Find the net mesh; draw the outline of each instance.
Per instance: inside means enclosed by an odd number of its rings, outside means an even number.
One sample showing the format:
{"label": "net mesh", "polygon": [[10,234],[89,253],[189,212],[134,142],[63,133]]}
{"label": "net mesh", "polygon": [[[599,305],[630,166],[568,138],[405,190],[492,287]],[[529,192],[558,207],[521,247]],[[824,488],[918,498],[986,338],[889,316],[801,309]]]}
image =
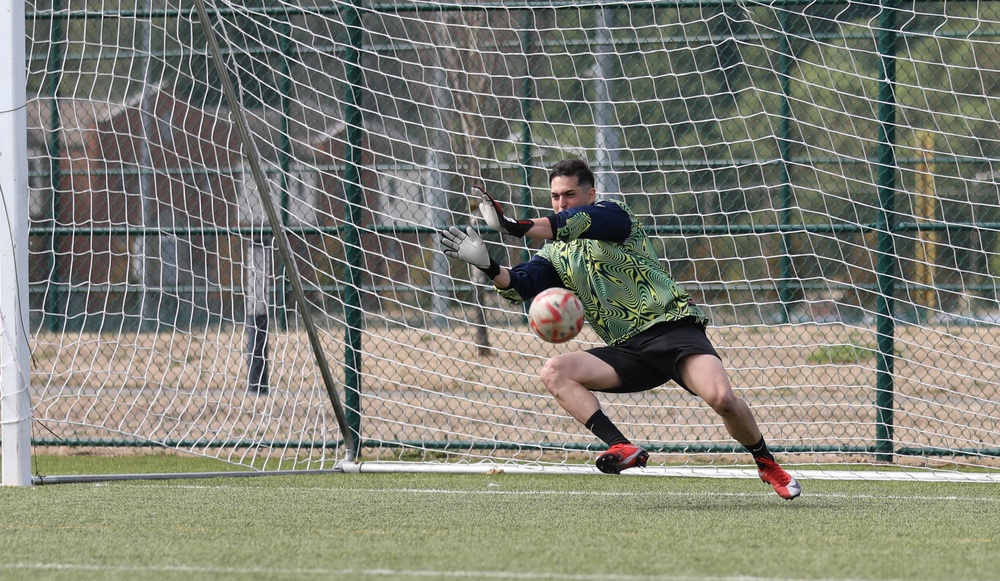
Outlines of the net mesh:
{"label": "net mesh", "polygon": [[[521,218],[548,212],[547,168],[564,157],[582,157],[597,170],[599,192],[623,198],[647,226],[665,266],[712,316],[711,332],[738,394],[751,405],[772,448],[787,462],[861,465],[888,460],[927,468],[996,467],[1000,451],[997,274],[1000,270],[997,97],[1000,15],[992,2],[914,2],[891,7],[864,2],[558,3],[388,2],[210,2],[211,26],[238,94],[238,109],[224,99],[197,15],[187,3],[29,0],[27,12],[32,382],[37,446],[163,446],[263,469],[326,468],[345,456],[342,436],[301,320],[312,316],[364,458],[545,463],[588,461],[604,446],[560,409],[536,377],[547,356],[599,344],[589,327],[569,346],[546,345],[530,335],[522,309],[505,304],[475,272],[437,251],[436,230],[477,222],[470,187],[481,183]],[[608,413],[630,438],[654,451],[651,463],[739,464],[749,461],[708,407],[674,385],[648,392],[602,398]],[[282,223],[268,224],[246,161],[247,146],[258,150]],[[496,259],[513,265],[534,250],[482,230]],[[287,232],[296,264],[283,265],[274,251],[273,228]],[[232,115],[248,121],[254,143],[241,143]],[[291,299],[290,276],[306,286],[305,305]]]}

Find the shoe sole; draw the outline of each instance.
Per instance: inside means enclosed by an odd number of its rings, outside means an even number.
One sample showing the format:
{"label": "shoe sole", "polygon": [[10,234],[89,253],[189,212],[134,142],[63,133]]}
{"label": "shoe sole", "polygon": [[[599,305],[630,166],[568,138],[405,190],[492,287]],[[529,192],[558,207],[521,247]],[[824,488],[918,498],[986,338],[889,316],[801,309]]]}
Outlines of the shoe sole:
{"label": "shoe sole", "polygon": [[[623,459],[619,454],[605,454],[598,457],[595,464],[599,471],[606,474],[620,474],[622,470],[637,467],[645,467],[649,458],[649,454],[644,450],[640,449],[633,456]],[[622,468],[618,467],[622,464],[628,464],[631,462],[635,462]]]}

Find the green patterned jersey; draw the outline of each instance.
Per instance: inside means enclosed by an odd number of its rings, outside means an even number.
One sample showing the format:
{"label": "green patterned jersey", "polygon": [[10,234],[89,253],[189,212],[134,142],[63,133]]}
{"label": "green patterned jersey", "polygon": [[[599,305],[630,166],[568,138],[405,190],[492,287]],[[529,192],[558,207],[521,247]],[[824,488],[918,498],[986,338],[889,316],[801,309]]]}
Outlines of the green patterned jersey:
{"label": "green patterned jersey", "polygon": [[687,293],[678,286],[652,251],[650,240],[634,215],[625,204],[617,201],[604,201],[597,204],[571,209],[549,217],[556,239],[546,243],[531,260],[511,269],[512,287],[500,291],[501,296],[516,304],[531,298],[550,286],[563,286],[578,295],[584,306],[587,320],[605,342],[612,345],[620,343],[659,323],[694,317],[703,324],[707,324],[708,318]]}

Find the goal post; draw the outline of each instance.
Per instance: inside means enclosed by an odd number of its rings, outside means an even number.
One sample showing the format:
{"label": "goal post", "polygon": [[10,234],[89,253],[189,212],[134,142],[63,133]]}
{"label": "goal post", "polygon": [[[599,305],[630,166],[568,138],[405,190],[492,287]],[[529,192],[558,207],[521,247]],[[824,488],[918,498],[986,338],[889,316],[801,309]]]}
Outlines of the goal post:
{"label": "goal post", "polygon": [[[473,271],[439,252],[438,229],[479,224],[471,186],[482,185],[519,217],[543,216],[548,209],[547,169],[566,156],[586,158],[600,177],[601,194],[623,199],[642,221],[670,274],[711,314],[710,332],[737,392],[753,409],[771,448],[794,470],[910,468],[928,474],[996,473],[1000,465],[1000,380],[993,371],[1000,346],[1000,142],[995,115],[1000,9],[978,2],[588,2],[235,2],[149,0],[129,9],[100,0],[69,10],[62,0],[29,0],[21,22],[26,40],[27,266],[19,281],[26,300],[34,449],[166,450],[212,458],[254,471],[495,470],[588,473],[604,445],[560,409],[536,376],[548,356],[601,343],[589,327],[567,345],[542,344],[528,329],[523,308],[508,305]],[[650,450],[650,471],[741,470],[750,460],[705,405],[674,385],[645,393],[601,396],[607,412],[630,438]],[[494,256],[506,265],[522,261],[537,250],[480,228]]]}
{"label": "goal post", "polygon": [[12,486],[30,485],[31,416],[27,286],[28,242],[27,177],[24,53],[24,4],[13,2],[0,8],[0,125],[0,199],[2,203],[0,235],[0,354],[0,417],[2,445],[2,484]]}

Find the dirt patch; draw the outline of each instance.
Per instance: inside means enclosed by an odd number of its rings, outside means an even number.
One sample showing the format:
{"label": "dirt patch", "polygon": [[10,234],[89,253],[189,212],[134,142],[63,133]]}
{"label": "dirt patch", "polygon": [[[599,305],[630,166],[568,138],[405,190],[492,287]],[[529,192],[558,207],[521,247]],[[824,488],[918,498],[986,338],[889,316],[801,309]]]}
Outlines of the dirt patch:
{"label": "dirt patch", "polygon": [[[328,461],[342,453],[334,446],[342,437],[305,333],[275,331],[271,336],[271,392],[264,397],[247,392],[245,342],[240,326],[195,333],[39,335],[34,337],[32,387],[37,439],[51,443],[160,442],[179,449],[228,450],[212,452],[244,464],[262,456],[297,462]],[[597,440],[562,411],[542,388],[536,374],[546,357],[599,344],[589,327],[569,345],[545,345],[520,324],[490,329],[490,349],[476,344],[475,333],[469,327],[408,327],[371,324],[360,336],[360,351],[354,352],[342,328],[321,329],[322,344],[342,401],[360,415],[366,457],[509,458],[554,461],[589,458]],[[811,324],[713,329],[709,332],[729,368],[733,385],[753,409],[771,445],[798,461],[868,461],[879,433],[877,376],[878,360],[873,329]],[[1000,329],[993,327],[899,328],[892,370],[893,436],[897,450],[919,456],[903,460],[920,464],[997,465],[1000,383],[994,360],[1000,351]],[[660,450],[662,461],[728,463],[741,458],[719,420],[700,401],[673,385],[643,393],[602,397],[608,412],[630,437]],[[352,399],[347,388],[359,379],[362,392]],[[352,369],[344,362],[360,359],[361,369]]]}

